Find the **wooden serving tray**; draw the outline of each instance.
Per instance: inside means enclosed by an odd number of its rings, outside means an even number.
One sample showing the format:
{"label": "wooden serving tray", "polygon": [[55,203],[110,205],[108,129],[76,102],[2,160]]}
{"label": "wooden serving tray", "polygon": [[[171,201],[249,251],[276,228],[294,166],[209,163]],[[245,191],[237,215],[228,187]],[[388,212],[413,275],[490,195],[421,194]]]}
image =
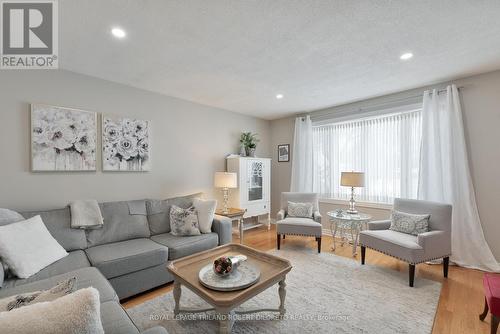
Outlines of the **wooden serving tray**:
{"label": "wooden serving tray", "polygon": [[[291,264],[288,260],[239,244],[227,244],[213,249],[202,252],[174,261],[168,266],[168,270],[173,274],[176,281],[187,287],[211,305],[216,306],[235,307],[275,284],[284,279],[286,275],[292,268]],[[259,268],[261,273],[260,280],[253,285],[242,290],[234,291],[223,291],[225,292],[211,290],[203,286],[199,281],[198,275],[201,268],[212,263],[217,257],[224,256],[238,255],[240,254],[247,256],[247,261]]]}

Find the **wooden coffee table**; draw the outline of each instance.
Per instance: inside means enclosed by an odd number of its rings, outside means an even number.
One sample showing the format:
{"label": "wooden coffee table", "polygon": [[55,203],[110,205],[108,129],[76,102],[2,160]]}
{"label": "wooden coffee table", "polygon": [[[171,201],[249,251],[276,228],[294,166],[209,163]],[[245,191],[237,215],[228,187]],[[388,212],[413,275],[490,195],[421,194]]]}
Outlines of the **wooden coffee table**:
{"label": "wooden coffee table", "polygon": [[[173,293],[175,302],[174,315],[181,313],[196,313],[216,310],[219,321],[219,333],[230,333],[235,319],[235,314],[244,314],[268,311],[269,312],[278,312],[282,317],[285,313],[285,301],[286,289],[285,276],[293,268],[288,260],[262,252],[240,244],[228,244],[173,261],[167,268],[174,275],[174,288]],[[238,254],[246,255],[250,263],[258,267],[261,272],[260,280],[250,287],[236,291],[223,292],[211,290],[203,286],[199,281],[198,275],[201,268],[213,262],[219,256],[239,255]],[[245,311],[234,311],[238,306],[275,284],[279,284],[279,296],[280,302],[278,310],[270,308]],[[180,307],[181,284],[188,288],[213,307],[206,309],[189,309]]]}

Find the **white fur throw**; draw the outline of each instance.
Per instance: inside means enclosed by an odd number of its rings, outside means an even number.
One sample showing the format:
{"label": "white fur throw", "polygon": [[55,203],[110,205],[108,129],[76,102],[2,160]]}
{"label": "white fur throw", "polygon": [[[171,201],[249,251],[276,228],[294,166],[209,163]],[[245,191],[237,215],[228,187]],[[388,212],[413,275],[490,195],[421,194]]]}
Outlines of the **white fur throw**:
{"label": "white fur throw", "polygon": [[3,262],[7,264],[13,274],[20,278],[28,278],[49,265],[68,255],[64,248],[54,239],[44,224],[40,216],[36,216],[29,219],[0,227],[0,256]]}
{"label": "white fur throw", "polygon": [[70,203],[71,215],[71,228],[92,229],[101,228],[103,225],[103,218],[98,204],[96,200],[77,200]]}
{"label": "white fur throw", "polygon": [[44,302],[31,305],[5,312],[0,312],[0,330],[3,333],[16,334],[65,334],[69,333],[74,334],[104,334],[100,314],[99,292],[94,288],[85,288],[50,302]]}

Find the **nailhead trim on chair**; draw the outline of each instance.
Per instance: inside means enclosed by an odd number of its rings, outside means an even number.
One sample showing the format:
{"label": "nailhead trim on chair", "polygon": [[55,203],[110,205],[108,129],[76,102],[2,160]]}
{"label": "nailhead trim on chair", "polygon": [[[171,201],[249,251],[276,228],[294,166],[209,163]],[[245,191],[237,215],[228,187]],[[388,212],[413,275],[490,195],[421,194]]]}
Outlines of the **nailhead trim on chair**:
{"label": "nailhead trim on chair", "polygon": [[412,262],[407,260],[393,255],[378,249],[360,244],[360,246],[361,246],[372,249],[376,251],[392,257],[408,263],[414,265],[416,265],[422,263],[439,259],[451,256],[451,254],[441,256],[433,258],[429,258],[421,261],[419,262]]}
{"label": "nailhead trim on chair", "polygon": [[277,233],[280,235],[288,235],[303,236],[317,237],[321,237],[321,234],[320,236],[309,234],[303,234],[287,233]]}

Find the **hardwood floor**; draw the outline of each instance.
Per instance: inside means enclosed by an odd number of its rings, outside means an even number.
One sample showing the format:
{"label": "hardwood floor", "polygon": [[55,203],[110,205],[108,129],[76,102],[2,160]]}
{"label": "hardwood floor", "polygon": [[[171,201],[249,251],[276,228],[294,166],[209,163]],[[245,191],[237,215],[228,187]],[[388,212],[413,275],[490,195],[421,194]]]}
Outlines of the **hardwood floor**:
{"label": "hardwood floor", "polygon": [[[443,278],[442,265],[432,265],[422,264],[417,266],[415,279],[425,278],[443,283],[441,294],[433,328],[433,334],[489,333],[491,318],[489,314],[483,323],[478,318],[483,309],[484,297],[482,286],[482,271],[467,269],[454,266],[450,266],[448,279]],[[266,228],[262,228],[246,231],[244,239],[246,245],[262,250],[269,250],[276,247],[276,233],[274,225],[269,232]],[[391,270],[408,271],[408,264],[380,253],[367,249],[366,256],[366,263],[383,267]],[[168,284],[124,301],[122,305],[126,308],[132,307],[154,298],[172,291],[174,285]],[[285,240],[281,240],[281,247],[286,248],[288,244],[295,244],[307,247],[316,248],[317,244],[314,238],[287,236]],[[353,258],[351,253],[352,249],[349,245],[342,247],[338,247],[334,254],[352,259],[354,261],[359,261],[359,250],[357,258]],[[322,252],[331,253],[332,237],[324,235],[322,245]],[[238,236],[233,235],[233,242],[239,242]]]}

